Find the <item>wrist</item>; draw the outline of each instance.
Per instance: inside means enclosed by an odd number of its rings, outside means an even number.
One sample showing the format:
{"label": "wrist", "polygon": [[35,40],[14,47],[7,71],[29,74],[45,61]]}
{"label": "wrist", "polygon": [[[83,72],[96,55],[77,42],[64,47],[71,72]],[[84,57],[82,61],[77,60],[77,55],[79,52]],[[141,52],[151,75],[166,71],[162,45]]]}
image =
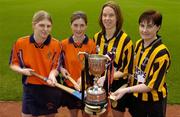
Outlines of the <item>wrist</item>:
{"label": "wrist", "polygon": [[132,93],[132,91],[131,87],[128,87],[127,90],[128,90],[127,93]]}

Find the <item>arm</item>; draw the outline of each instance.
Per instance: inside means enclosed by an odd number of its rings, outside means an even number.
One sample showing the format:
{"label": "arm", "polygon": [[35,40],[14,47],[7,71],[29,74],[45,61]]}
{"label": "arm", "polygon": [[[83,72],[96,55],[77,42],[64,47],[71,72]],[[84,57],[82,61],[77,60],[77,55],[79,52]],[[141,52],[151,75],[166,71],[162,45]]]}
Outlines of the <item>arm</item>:
{"label": "arm", "polygon": [[126,76],[128,74],[126,73],[122,73],[121,71],[117,71],[115,72],[114,73],[114,79],[120,78]]}
{"label": "arm", "polygon": [[129,40],[124,49],[122,59],[122,63],[120,64],[124,64],[118,69],[119,70],[115,72],[114,75],[114,79],[122,78],[128,75],[133,73],[133,67],[134,53],[133,44],[131,40],[129,39],[131,38],[127,38],[126,42],[128,40]]}
{"label": "arm", "polygon": [[110,94],[112,95],[111,96],[115,97],[114,98],[114,100],[117,100],[121,98],[127,93],[137,93],[135,92],[140,93],[151,92],[149,91],[153,90],[144,84],[140,84],[135,86],[124,88],[120,88],[114,92]]}
{"label": "arm", "polygon": [[12,70],[20,74],[26,75],[27,76],[31,76],[31,74],[32,76],[31,71],[35,71],[33,69],[27,68],[21,68],[20,66],[11,64],[10,67]]}

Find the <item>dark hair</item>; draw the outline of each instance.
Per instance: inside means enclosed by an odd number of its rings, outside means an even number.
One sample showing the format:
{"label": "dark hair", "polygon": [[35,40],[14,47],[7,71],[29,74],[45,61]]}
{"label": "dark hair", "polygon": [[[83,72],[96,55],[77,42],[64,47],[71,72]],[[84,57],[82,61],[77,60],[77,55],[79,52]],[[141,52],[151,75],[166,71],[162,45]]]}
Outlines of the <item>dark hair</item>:
{"label": "dark hair", "polygon": [[87,16],[84,12],[80,11],[75,11],[72,15],[70,19],[71,24],[72,24],[74,20],[82,18],[85,22],[87,25]]}
{"label": "dark hair", "polygon": [[116,2],[112,1],[109,1],[105,3],[102,8],[101,11],[99,18],[99,24],[102,29],[102,33],[105,33],[105,28],[102,22],[102,17],[103,11],[105,7],[110,7],[114,10],[116,17],[117,22],[116,23],[116,31],[114,35],[116,35],[119,31],[120,30],[121,30],[123,22],[123,18],[122,13],[120,7]]}
{"label": "dark hair", "polygon": [[161,26],[162,22],[162,16],[160,12],[153,10],[148,10],[144,12],[143,12],[139,18],[139,24],[144,21],[151,22],[151,21],[155,24],[153,25],[160,26]]}

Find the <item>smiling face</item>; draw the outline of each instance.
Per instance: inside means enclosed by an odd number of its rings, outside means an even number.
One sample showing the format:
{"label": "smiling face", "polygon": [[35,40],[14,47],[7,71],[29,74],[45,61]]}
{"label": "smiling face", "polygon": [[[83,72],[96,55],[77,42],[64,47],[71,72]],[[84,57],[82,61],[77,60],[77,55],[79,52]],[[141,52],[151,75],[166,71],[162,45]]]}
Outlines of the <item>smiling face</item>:
{"label": "smiling face", "polygon": [[44,19],[36,23],[33,23],[34,34],[37,40],[38,39],[43,39],[43,40],[47,39],[47,38],[51,31],[52,27],[52,23],[47,19]]}
{"label": "smiling face", "polygon": [[156,38],[157,34],[158,30],[159,32],[160,26],[156,26],[152,21],[147,22],[149,21],[144,20],[143,22],[140,22],[139,27],[139,32],[142,39],[144,39],[144,41],[154,40]]}
{"label": "smiling face", "polygon": [[102,22],[106,30],[108,30],[116,28],[116,20],[117,22],[116,16],[114,11],[111,7],[107,6],[105,7],[104,7],[102,15]]}
{"label": "smiling face", "polygon": [[71,26],[72,32],[74,37],[78,39],[82,39],[84,37],[87,26],[87,24],[86,24],[84,19],[80,18],[79,19],[75,19],[71,24]]}

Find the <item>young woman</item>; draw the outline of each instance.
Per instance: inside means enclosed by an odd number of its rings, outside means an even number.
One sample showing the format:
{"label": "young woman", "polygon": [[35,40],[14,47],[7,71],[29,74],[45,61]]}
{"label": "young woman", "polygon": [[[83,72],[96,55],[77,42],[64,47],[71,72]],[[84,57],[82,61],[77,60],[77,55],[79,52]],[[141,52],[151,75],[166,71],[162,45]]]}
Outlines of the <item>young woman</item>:
{"label": "young woman", "polygon": [[[62,95],[61,90],[57,89],[58,88],[47,86],[49,85],[53,85],[51,80],[50,79],[55,76],[54,75],[52,71],[58,68],[59,67],[57,63],[61,49],[59,41],[55,39],[50,35],[52,27],[52,19],[50,15],[45,11],[39,11],[34,14],[32,21],[33,33],[33,34],[29,36],[19,38],[14,45],[12,51],[10,59],[10,68],[14,71],[19,73],[22,74],[23,91],[22,112],[22,117],[36,117],[41,115],[45,115],[47,117],[55,117],[55,113],[57,113],[57,109],[61,106]],[[47,82],[44,81],[34,76],[33,76],[32,72],[35,72],[39,74],[48,78]]]}
{"label": "young woman", "polygon": [[113,93],[112,92],[113,97],[114,95],[116,100],[121,98],[124,94],[132,92],[133,94],[133,98],[131,101],[132,104],[129,110],[132,116],[135,117],[165,117],[166,115],[167,94],[166,75],[170,65],[170,56],[169,52],[167,48],[162,42],[162,38],[158,35],[158,31],[160,30],[162,21],[162,16],[158,11],[152,10],[148,10],[144,12],[143,12],[139,18],[139,31],[141,38],[141,39],[136,42],[135,53],[135,58],[134,62],[135,66],[135,72],[134,77],[132,80],[133,86],[127,88],[121,89],[119,89]]}
{"label": "young woman", "polygon": [[[64,76],[71,76],[77,83],[79,78],[80,81],[81,76],[81,72],[83,68],[83,64],[81,60],[79,60],[78,55],[79,52],[86,52],[90,54],[92,54],[96,52],[96,46],[93,40],[90,39],[85,33],[85,32],[87,28],[87,17],[85,13],[81,11],[77,11],[73,13],[70,20],[71,26],[72,34],[69,38],[62,40],[61,45],[62,43],[62,51],[64,64],[64,68],[61,68],[61,72],[64,69],[67,71],[63,72]],[[67,93],[66,92],[64,96],[65,100],[64,99],[65,106],[67,106],[69,110],[70,108],[71,116],[73,117],[77,117],[78,113],[78,109],[82,109],[82,105],[80,100],[76,99],[77,98]],[[65,80],[65,85],[66,85],[71,88],[76,88],[69,80]]]}
{"label": "young woman", "polygon": [[[115,69],[113,82],[110,91],[114,91],[116,90],[123,85],[128,83],[128,74],[132,74],[133,64],[133,44],[129,36],[122,30],[123,20],[122,14],[120,8],[120,6],[116,3],[112,1],[107,1],[103,6],[100,15],[99,20],[100,28],[101,26],[101,31],[95,34],[94,39],[96,43],[98,54],[106,55],[109,52],[113,52],[115,53],[114,66]],[[120,100],[118,100],[118,104],[116,107],[112,107],[112,111],[114,116],[123,117],[124,115],[126,103],[126,97],[125,97]],[[105,80],[105,85],[104,80],[108,78],[104,76],[100,78],[98,82],[99,84],[104,84],[105,89],[107,89],[107,83]],[[101,116],[107,116],[107,112],[105,114]]]}

